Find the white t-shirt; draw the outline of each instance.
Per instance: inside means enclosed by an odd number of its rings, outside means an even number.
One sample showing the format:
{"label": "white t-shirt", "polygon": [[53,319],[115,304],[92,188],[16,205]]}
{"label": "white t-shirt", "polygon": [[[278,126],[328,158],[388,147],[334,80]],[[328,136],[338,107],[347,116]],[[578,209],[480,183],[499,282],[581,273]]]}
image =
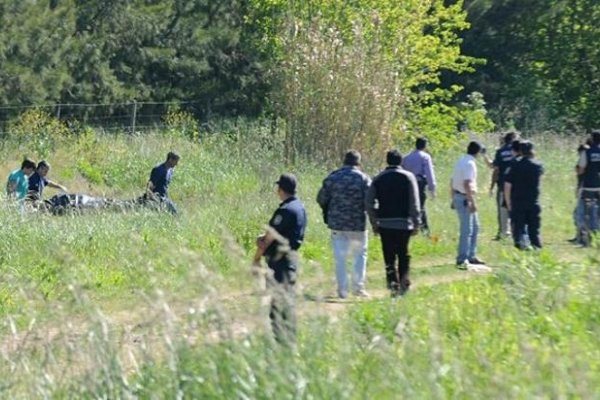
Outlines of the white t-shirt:
{"label": "white t-shirt", "polygon": [[468,154],[459,159],[454,168],[454,171],[452,177],[452,189],[461,193],[466,194],[465,192],[464,181],[469,179],[472,192],[477,192],[477,169],[475,157]]}

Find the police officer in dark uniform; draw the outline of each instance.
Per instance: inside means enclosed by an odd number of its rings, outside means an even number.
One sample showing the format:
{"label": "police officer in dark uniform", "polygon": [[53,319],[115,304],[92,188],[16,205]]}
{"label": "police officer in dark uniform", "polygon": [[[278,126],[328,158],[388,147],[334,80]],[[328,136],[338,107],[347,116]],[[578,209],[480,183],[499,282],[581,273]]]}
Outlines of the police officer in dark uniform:
{"label": "police officer in dark uniform", "polygon": [[497,184],[496,200],[497,204],[498,232],[494,240],[501,240],[502,238],[510,235],[510,220],[507,209],[505,205],[503,192],[504,188],[504,179],[506,171],[514,158],[512,147],[512,143],[516,138],[516,132],[509,132],[504,137],[503,142],[504,142],[503,146],[497,149],[493,162],[493,172],[490,187],[490,195],[492,195],[495,185]]}
{"label": "police officer in dark uniform", "polygon": [[531,246],[538,249],[542,247],[540,236],[541,214],[541,207],[539,203],[540,185],[541,177],[544,171],[542,165],[538,162],[534,160],[533,144],[527,140],[520,143],[521,160],[512,164],[510,169],[505,177],[505,184],[504,191],[506,203],[510,216],[513,221],[513,237],[516,248],[523,249],[521,237],[526,225]]}
{"label": "police officer in dark uniform", "polygon": [[295,176],[290,174],[283,174],[276,183],[278,186],[277,193],[282,202],[271,218],[267,232],[257,239],[257,249],[254,259],[254,265],[259,267],[261,256],[265,257],[267,265],[272,272],[272,276],[268,276],[267,283],[272,295],[270,317],[275,338],[280,343],[291,343],[295,338],[296,326],[294,304],[294,288],[298,266],[298,250],[302,244],[307,221],[304,205],[296,196],[297,180]]}
{"label": "police officer in dark uniform", "polygon": [[590,235],[597,232],[600,228],[598,209],[600,201],[600,131],[596,130],[592,132],[592,145],[584,152],[582,152],[578,165],[578,173],[583,176],[583,181],[581,193],[581,198],[584,203],[585,216],[584,221],[584,228],[582,233],[582,237],[584,245],[588,245],[590,240]]}

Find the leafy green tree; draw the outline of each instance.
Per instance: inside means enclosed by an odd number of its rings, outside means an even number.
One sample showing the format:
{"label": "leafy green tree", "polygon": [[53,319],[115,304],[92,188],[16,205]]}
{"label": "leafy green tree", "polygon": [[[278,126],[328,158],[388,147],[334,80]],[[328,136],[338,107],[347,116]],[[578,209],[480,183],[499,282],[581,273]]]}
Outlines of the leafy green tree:
{"label": "leafy green tree", "polygon": [[[443,71],[462,73],[472,71],[475,60],[461,54],[458,32],[469,27],[460,1],[449,4],[441,0],[408,0],[400,2],[391,0],[359,0],[350,2],[339,0],[315,0],[304,2],[292,2],[284,0],[251,0],[252,8],[250,19],[255,31],[262,33],[260,44],[265,52],[273,55],[274,64],[271,68],[275,82],[277,113],[286,120],[288,145],[294,151],[339,153],[349,146],[360,146],[374,151],[389,144],[392,136],[420,132],[430,135],[443,134],[455,134],[462,116],[460,111],[448,104],[461,87],[442,88],[440,77]],[[422,118],[430,115],[422,112],[426,107],[433,113],[444,114],[447,125],[442,132],[422,132],[425,123]],[[432,107],[443,103],[447,107]]]}
{"label": "leafy green tree", "polygon": [[600,35],[600,3],[592,0],[561,0],[550,2],[546,0],[479,0],[466,0],[465,5],[473,28],[464,33],[464,49],[467,54],[487,59],[487,64],[478,69],[474,76],[465,76],[456,80],[471,90],[481,91],[491,107],[496,120],[503,125],[513,125],[524,130],[562,129],[580,126],[589,128],[597,124],[600,117],[598,71],[600,63],[600,51],[597,45]]}

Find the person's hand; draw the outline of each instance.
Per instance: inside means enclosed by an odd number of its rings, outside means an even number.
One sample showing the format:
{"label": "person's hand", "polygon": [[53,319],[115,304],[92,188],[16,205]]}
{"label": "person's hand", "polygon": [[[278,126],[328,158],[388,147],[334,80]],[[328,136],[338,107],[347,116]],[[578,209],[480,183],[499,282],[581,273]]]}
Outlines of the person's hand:
{"label": "person's hand", "polygon": [[257,237],[256,242],[257,247],[263,250],[266,248],[266,237],[264,234]]}
{"label": "person's hand", "polygon": [[470,212],[473,213],[477,212],[477,207],[475,203],[476,202],[469,202],[469,206],[468,207]]}
{"label": "person's hand", "polygon": [[254,259],[251,268],[251,272],[253,276],[260,276],[261,270],[261,263],[259,258],[258,260]]}
{"label": "person's hand", "polygon": [[494,188],[492,187],[490,187],[489,192],[489,196],[491,199],[494,195]]}
{"label": "person's hand", "polygon": [[436,198],[436,192],[430,192],[431,198],[431,200],[435,200]]}

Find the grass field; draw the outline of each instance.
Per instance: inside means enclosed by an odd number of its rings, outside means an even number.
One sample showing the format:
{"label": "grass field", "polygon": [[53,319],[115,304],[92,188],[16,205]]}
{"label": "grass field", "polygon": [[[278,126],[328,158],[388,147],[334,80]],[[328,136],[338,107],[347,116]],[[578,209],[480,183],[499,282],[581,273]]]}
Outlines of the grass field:
{"label": "grass field", "polygon": [[[204,138],[199,143],[158,135],[143,137],[82,135],[49,149],[50,177],[74,191],[128,200],[141,194],[150,170],[172,148],[183,155],[170,190],[182,213],[177,217],[150,211],[100,212],[59,217],[35,213],[22,215],[4,200],[0,209],[0,398],[313,398],[317,399],[474,398],[600,398],[600,253],[597,248],[579,249],[565,242],[573,235],[574,173],[577,139],[552,136],[533,138],[546,171],[542,189],[542,230],[545,249],[537,253],[517,253],[508,242],[496,242],[495,202],[487,194],[490,171],[480,162],[480,254],[495,270],[490,274],[474,274],[454,269],[458,217],[449,207],[448,180],[460,150],[434,152],[440,196],[427,204],[435,240],[417,237],[412,244],[414,290],[398,301],[387,297],[379,239],[370,236],[367,289],[374,295],[369,301],[334,301],[335,281],[328,233],[314,199],[323,178],[333,166],[306,162],[286,168],[279,144],[269,139],[267,131],[255,130],[250,133],[234,131]],[[302,255],[299,304],[300,328],[297,348],[285,350],[273,344],[268,335],[265,302],[258,280],[248,272],[255,239],[278,204],[273,182],[284,170],[296,173],[300,181],[299,194],[309,212],[309,225]],[[35,156],[27,145],[6,141],[0,149],[2,177],[18,166],[23,155]],[[365,170],[373,176],[382,165],[381,160],[365,160]],[[484,138],[492,148],[499,138]]]}

